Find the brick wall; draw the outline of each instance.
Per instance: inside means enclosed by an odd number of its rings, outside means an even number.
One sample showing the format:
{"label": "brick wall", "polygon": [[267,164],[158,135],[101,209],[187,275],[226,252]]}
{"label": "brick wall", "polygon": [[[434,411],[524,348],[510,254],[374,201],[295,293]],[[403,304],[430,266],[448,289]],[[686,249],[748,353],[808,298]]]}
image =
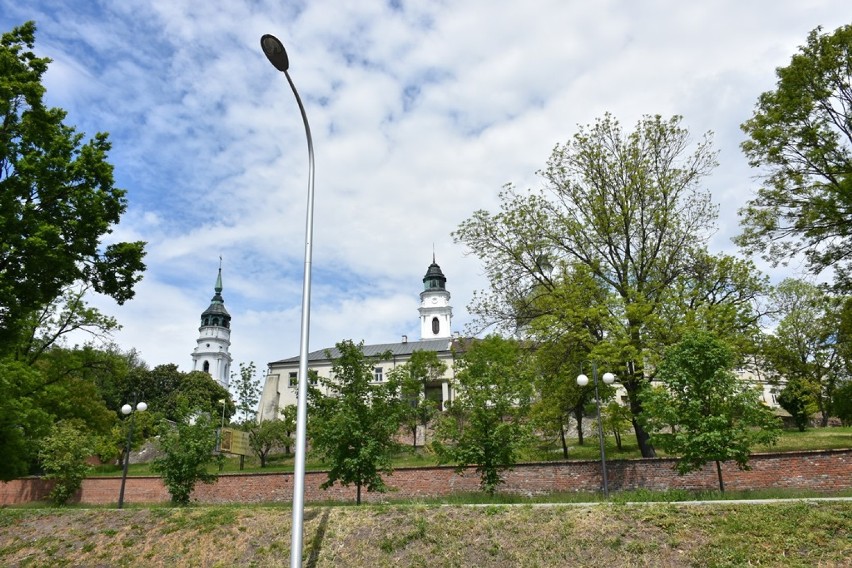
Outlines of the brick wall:
{"label": "brick wall", "polygon": [[[723,463],[723,476],[727,490],[749,490],[771,488],[790,488],[828,491],[852,488],[852,449],[827,451],[753,455],[750,460],[751,471],[739,471],[733,463]],[[528,495],[578,491],[598,491],[601,486],[599,461],[565,461],[517,465],[512,471],[506,472],[499,492]],[[699,471],[679,477],[673,468],[675,459],[608,460],[608,477],[610,490],[647,489],[716,489],[718,485],[714,463]],[[292,497],[292,474],[276,473],[233,474],[221,475],[213,485],[198,484],[192,498],[201,503],[242,503],[289,502]],[[421,467],[399,469],[385,479],[391,491],[387,497],[431,497],[478,490],[479,479],[473,467],[457,475],[452,467]],[[0,506],[45,500],[51,484],[38,478],[25,478],[0,484]],[[88,478],[73,501],[88,504],[116,504],[120,488],[121,477]],[[157,503],[169,501],[169,494],[158,477],[129,477],[126,482],[125,503]],[[304,501],[355,500],[355,488],[335,486],[327,490],[319,489],[326,478],[325,472],[306,472]],[[362,492],[363,501],[380,501],[387,496]]]}

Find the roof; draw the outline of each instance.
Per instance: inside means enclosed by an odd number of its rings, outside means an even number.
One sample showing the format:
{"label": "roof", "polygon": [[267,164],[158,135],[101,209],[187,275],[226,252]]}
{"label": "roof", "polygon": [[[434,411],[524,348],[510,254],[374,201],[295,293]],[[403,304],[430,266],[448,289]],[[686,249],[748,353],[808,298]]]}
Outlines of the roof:
{"label": "roof", "polygon": [[[372,357],[389,352],[394,356],[409,356],[417,351],[449,352],[452,348],[454,341],[459,341],[452,338],[443,338],[430,340],[368,345],[364,345],[362,350],[365,356]],[[339,358],[340,354],[336,347],[315,350],[308,354],[308,362],[326,361]],[[280,360],[269,363],[269,366],[298,362],[299,356]]]}

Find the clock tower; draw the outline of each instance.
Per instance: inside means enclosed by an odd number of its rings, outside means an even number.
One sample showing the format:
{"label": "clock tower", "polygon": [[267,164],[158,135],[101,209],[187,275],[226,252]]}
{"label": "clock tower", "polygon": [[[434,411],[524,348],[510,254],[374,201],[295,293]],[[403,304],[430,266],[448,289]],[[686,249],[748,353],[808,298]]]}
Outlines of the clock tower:
{"label": "clock tower", "polygon": [[451,328],[452,308],[449,303],[451,294],[446,290],[446,278],[436,262],[433,253],[433,261],[423,279],[424,289],[420,294],[420,306],[419,310],[421,323],[421,340],[452,338]]}
{"label": "clock tower", "polygon": [[227,389],[229,385],[231,357],[229,351],[230,343],[230,325],[231,317],[225,307],[222,295],[222,272],[221,262],[214,290],[214,295],[209,306],[201,315],[201,323],[196,347],[192,354],[193,370],[206,372],[223,387]]}

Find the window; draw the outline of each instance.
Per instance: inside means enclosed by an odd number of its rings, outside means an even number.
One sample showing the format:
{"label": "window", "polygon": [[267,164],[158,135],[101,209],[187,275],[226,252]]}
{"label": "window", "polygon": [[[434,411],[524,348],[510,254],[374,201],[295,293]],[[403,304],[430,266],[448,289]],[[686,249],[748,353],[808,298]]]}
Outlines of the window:
{"label": "window", "polygon": [[374,367],[374,381],[377,382],[383,382],[383,368],[381,367]]}
{"label": "window", "polygon": [[432,322],[432,330],[433,334],[438,334],[440,329],[440,323],[438,318],[437,317],[433,317]]}
{"label": "window", "polygon": [[210,370],[210,362],[205,360],[203,364],[203,371],[209,374]]}
{"label": "window", "polygon": [[290,372],[288,378],[288,386],[291,387],[296,387],[298,383],[297,374],[297,372]]}

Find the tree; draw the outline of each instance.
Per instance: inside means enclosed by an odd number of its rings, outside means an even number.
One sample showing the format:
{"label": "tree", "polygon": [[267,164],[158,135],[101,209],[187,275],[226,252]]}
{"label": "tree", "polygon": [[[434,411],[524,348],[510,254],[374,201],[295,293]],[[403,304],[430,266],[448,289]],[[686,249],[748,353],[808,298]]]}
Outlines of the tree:
{"label": "tree", "polygon": [[439,412],[438,402],[429,399],[426,395],[428,385],[437,383],[443,376],[447,368],[446,364],[439,360],[437,353],[430,351],[415,351],[407,362],[394,368],[391,372],[392,377],[400,386],[403,405],[403,424],[412,434],[412,448],[416,450],[417,446],[417,434],[418,428],[422,428],[425,436],[427,427]]}
{"label": "tree", "polygon": [[28,393],[41,382],[42,378],[38,371],[21,362],[0,359],[0,453],[3,457],[0,461],[0,481],[7,481],[28,474],[32,463],[37,457],[38,441],[49,432],[52,421],[51,415],[38,405]]}
{"label": "tree", "polygon": [[835,413],[842,421],[842,423],[846,426],[852,425],[852,380],[847,380],[837,389],[835,403],[834,405]]}
{"label": "tree", "polygon": [[110,144],[106,133],[99,133],[84,144],[82,134],[63,122],[67,114],[62,109],[46,107],[43,102],[44,88],[42,78],[50,60],[33,54],[35,23],[28,22],[1,36],[0,46],[0,119],[3,125],[0,135],[0,241],[3,245],[0,249],[0,352],[6,351],[18,340],[25,320],[57,298],[66,287],[79,282],[122,303],[133,297],[133,287],[143,272],[144,242],[121,242],[104,245],[103,239],[119,221],[127,206],[125,191],[114,187],[113,169],[107,160]]}
{"label": "tree", "polygon": [[799,431],[804,432],[808,426],[811,416],[817,412],[818,408],[816,400],[818,398],[814,384],[808,380],[794,377],[789,379],[777,397],[778,404],[791,415],[794,423]]}
{"label": "tree", "polygon": [[532,438],[527,420],[533,392],[530,370],[524,350],[517,342],[492,335],[480,341],[474,341],[458,360],[456,368],[457,392],[449,411],[442,416],[437,428],[433,446],[442,463],[455,463],[459,471],[474,465],[480,476],[480,488],[492,495],[502,481],[501,473],[515,464],[520,453]]}
{"label": "tree", "polygon": [[282,420],[265,420],[257,424],[253,424],[249,430],[249,445],[258,457],[260,461],[260,468],[266,467],[267,458],[272,450],[286,445],[288,449],[287,453],[289,454],[289,447],[291,440],[291,432],[290,425]]}
{"label": "tree", "polygon": [[[795,408],[795,412],[783,405],[795,418],[796,413],[805,412],[813,403],[816,407],[809,414],[818,411],[822,414],[821,422],[823,427],[827,426],[836,386],[841,378],[847,376],[841,350],[848,348],[840,341],[842,298],[827,293],[818,286],[797,279],[785,279],[772,292],[773,318],[778,322],[773,334],[765,339],[763,353],[764,360],[771,379],[777,383],[786,380],[789,389],[783,399],[790,408]],[[802,423],[797,420],[802,428],[807,420]],[[805,399],[795,401],[799,396]]]}
{"label": "tree", "polygon": [[255,363],[251,362],[247,365],[239,363],[239,374],[232,374],[232,385],[239,401],[237,409],[241,414],[243,423],[256,420],[257,406],[259,401],[260,389],[259,383],[255,380],[256,368]]}
{"label": "tree", "polygon": [[616,440],[617,450],[622,451],[622,439],[621,434],[629,428],[631,418],[629,409],[616,401],[611,401],[602,411],[602,425],[605,433],[611,432]]}
{"label": "tree", "polygon": [[86,460],[94,454],[94,440],[91,435],[87,433],[85,426],[74,421],[60,421],[55,424],[48,435],[40,443],[39,457],[44,473],[44,478],[55,482],[49,494],[50,500],[56,505],[64,505],[80,488],[91,467]]}
{"label": "tree", "polygon": [[778,422],[769,409],[760,402],[758,392],[740,381],[731,370],[736,362],[734,352],[725,344],[707,332],[697,331],[687,335],[683,340],[669,350],[658,372],[662,386],[645,390],[642,395],[645,409],[642,419],[648,427],[653,444],[678,457],[677,471],[683,474],[703,468],[707,462],[715,460],[720,491],[725,491],[720,462],[733,460],[740,469],[747,469],[751,448],[756,444],[775,443],[780,429]]}
{"label": "tree", "polygon": [[297,428],[297,405],[288,405],[280,410],[280,416],[279,420],[283,423],[286,435],[286,439],[284,440],[285,452],[288,456],[291,454],[291,445],[293,440],[293,436]]}
{"label": "tree", "polygon": [[741,211],[743,231],[736,241],[749,253],[763,252],[766,259],[777,265],[803,252],[811,271],[818,273],[827,268],[833,268],[838,286],[848,290],[852,285],[850,263],[852,228],[852,91],[850,87],[849,69],[852,64],[852,25],[845,25],[827,35],[820,26],[809,33],[806,45],[800,47],[787,66],[776,68],[777,88],[760,95],[753,116],[741,126],[748,138],[741,146],[750,164],[764,172],[764,184]]}
{"label": "tree", "polygon": [[[617,120],[608,114],[589,127],[581,127],[569,143],[556,146],[542,175],[546,186],[542,191],[520,194],[509,184],[501,194],[501,210],[497,215],[478,210],[454,232],[455,241],[463,243],[483,261],[492,289],[485,306],[503,306],[508,313],[521,301],[534,294],[552,294],[554,280],[543,270],[545,258],[549,265],[582,265],[606,288],[611,319],[606,330],[610,351],[619,363],[619,377],[628,394],[638,445],[644,457],[655,455],[641,422],[635,419],[643,414],[640,394],[654,374],[654,366],[646,366],[654,344],[647,331],[649,325],[664,325],[658,318],[661,306],[670,299],[670,286],[693,266],[693,261],[706,247],[718,210],[711,204],[709,193],[700,189],[700,182],[717,163],[707,134],[690,152],[690,138],[679,117],[646,116],[639,121],[634,132],[624,133]],[[484,311],[474,301],[473,312],[487,315],[501,310]]]}
{"label": "tree", "polygon": [[338,482],[343,486],[356,485],[356,503],[360,504],[362,488],[378,492],[387,490],[381,475],[392,472],[392,457],[400,449],[396,437],[402,418],[402,406],[399,396],[399,386],[391,376],[386,383],[373,384],[374,363],[392,358],[388,352],[367,358],[363,352],[363,342],[357,345],[349,339],[336,344],[337,357],[333,359],[331,379],[319,378],[325,394],[314,388],[310,389],[309,402],[311,406],[309,430],[312,448],[330,464],[327,480],[321,486],[326,489]]}
{"label": "tree", "polygon": [[155,459],[151,465],[151,470],[160,475],[171,496],[172,503],[179,505],[189,504],[192,491],[198,482],[210,484],[218,480],[218,475],[208,471],[208,465],[223,459],[221,454],[213,453],[216,447],[217,439],[214,423],[208,414],[199,414],[192,423],[186,419],[180,420],[175,424],[165,421],[160,426],[159,445],[164,455]]}

